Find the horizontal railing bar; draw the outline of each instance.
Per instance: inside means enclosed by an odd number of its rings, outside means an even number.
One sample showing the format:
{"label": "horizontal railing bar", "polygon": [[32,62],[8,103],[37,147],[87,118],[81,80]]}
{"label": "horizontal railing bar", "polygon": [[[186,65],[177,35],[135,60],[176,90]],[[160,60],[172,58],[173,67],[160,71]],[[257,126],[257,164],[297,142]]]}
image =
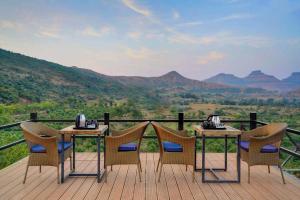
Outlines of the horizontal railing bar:
{"label": "horizontal railing bar", "polygon": [[[121,122],[119,123],[126,122],[142,122],[147,121],[164,122],[168,123],[167,122],[171,123],[172,122],[179,122],[179,120],[177,119],[110,119],[109,122]],[[37,119],[39,120],[35,120],[35,122],[75,122],[75,120],[63,119],[59,120],[53,119]],[[251,121],[247,120],[239,120],[223,119],[225,120],[221,120],[221,122],[228,123],[248,123]],[[202,119],[185,119],[182,121],[187,122],[202,122],[206,120]],[[102,119],[97,119],[98,122],[104,122],[104,120]]]}
{"label": "horizontal railing bar", "polygon": [[[0,128],[0,130],[9,128],[17,126],[18,126],[23,122],[18,122],[14,123],[5,125],[1,125]],[[29,121],[28,119],[27,121]]]}
{"label": "horizontal railing bar", "polygon": [[280,150],[290,155],[294,156],[298,158],[300,158],[300,154],[293,151],[284,147],[280,147]]}
{"label": "horizontal railing bar", "polygon": [[19,140],[6,145],[0,147],[0,151],[4,150],[11,147],[21,143],[25,142],[25,139],[21,139]]}

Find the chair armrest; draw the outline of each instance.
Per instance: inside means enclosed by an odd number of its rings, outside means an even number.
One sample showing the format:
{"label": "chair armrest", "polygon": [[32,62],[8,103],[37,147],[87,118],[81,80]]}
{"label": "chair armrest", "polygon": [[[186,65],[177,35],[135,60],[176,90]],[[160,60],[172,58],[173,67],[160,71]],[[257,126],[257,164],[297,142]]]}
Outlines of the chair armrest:
{"label": "chair armrest", "polygon": [[247,131],[242,131],[241,138],[242,141],[249,141],[251,137],[258,136],[265,136],[269,134],[267,133],[265,128],[262,126],[263,127],[259,127],[255,129]]}
{"label": "chair armrest", "polygon": [[109,147],[114,147],[118,148],[121,144],[126,144],[134,141],[132,139],[131,137],[127,137],[127,134],[123,135],[115,136],[106,136],[105,139],[106,145]]}
{"label": "chair armrest", "polygon": [[116,130],[111,130],[111,136],[119,136],[127,133],[125,132],[128,132],[128,129],[124,130],[120,130],[122,131]]}

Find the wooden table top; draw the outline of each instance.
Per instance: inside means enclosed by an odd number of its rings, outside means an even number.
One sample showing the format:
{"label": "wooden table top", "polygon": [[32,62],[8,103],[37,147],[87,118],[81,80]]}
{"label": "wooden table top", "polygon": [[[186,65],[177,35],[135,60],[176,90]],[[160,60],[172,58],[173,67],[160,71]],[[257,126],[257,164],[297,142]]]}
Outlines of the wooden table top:
{"label": "wooden table top", "polygon": [[106,125],[98,125],[100,126],[96,129],[74,129],[75,126],[73,125],[71,126],[69,126],[60,130],[59,132],[60,134],[64,134],[81,135],[93,135],[104,134],[104,133],[108,128],[108,126]]}
{"label": "wooden table top", "polygon": [[207,136],[226,136],[224,135],[232,136],[236,136],[241,134],[241,131],[238,129],[234,128],[230,126],[225,126],[226,129],[221,130],[211,129],[202,129],[204,128],[200,125],[194,125],[193,128],[197,133],[200,136],[204,135]]}

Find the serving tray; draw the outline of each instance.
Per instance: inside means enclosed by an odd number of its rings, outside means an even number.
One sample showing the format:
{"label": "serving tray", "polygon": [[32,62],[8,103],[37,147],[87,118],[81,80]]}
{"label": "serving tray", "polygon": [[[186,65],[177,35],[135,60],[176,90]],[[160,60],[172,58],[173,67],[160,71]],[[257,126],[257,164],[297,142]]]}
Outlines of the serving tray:
{"label": "serving tray", "polygon": [[83,127],[73,127],[74,130],[94,130],[98,128],[98,127],[93,128]]}

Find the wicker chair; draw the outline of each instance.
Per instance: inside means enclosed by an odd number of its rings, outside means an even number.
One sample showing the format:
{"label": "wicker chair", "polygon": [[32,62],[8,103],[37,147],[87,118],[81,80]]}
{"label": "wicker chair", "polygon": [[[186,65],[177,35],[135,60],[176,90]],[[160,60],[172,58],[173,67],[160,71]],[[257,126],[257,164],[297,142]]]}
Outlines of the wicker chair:
{"label": "wicker chair", "polygon": [[23,131],[24,137],[28,145],[29,157],[24,178],[23,184],[25,183],[29,166],[40,166],[40,174],[41,172],[41,166],[53,166],[57,167],[57,182],[60,183],[59,176],[60,153],[64,152],[65,160],[70,157],[70,168],[72,171],[72,161],[71,156],[72,148],[71,137],[69,136],[65,137],[64,150],[62,152],[62,144],[60,141],[61,137],[58,132],[58,130],[53,129],[42,124],[43,123],[31,122],[24,122],[20,125]]}
{"label": "wicker chair", "polygon": [[[140,147],[143,135],[149,123],[150,122],[144,122],[125,130],[120,131],[116,131],[112,130],[111,136],[106,136],[105,139],[106,146],[105,153],[105,168],[110,165],[112,171],[113,165],[128,164],[137,164],[138,168],[138,172],[140,181],[141,181],[141,174],[140,174],[142,170],[141,165],[139,153],[140,153]],[[107,181],[107,173],[104,180]]]}
{"label": "wicker chair", "polygon": [[267,125],[248,131],[242,133],[240,146],[241,150],[241,159],[248,164],[248,183],[250,183],[250,167],[256,165],[268,165],[268,171],[270,174],[270,165],[274,165],[278,166],[281,172],[282,180],[285,185],[285,180],[280,163],[279,156],[279,150],[282,139],[285,133],[286,127],[287,129],[287,124],[283,123],[275,123]]}
{"label": "wicker chair", "polygon": [[[160,169],[159,173],[158,182],[160,182],[160,180],[163,164],[182,164],[186,165],[186,170],[188,165],[192,165],[194,170],[195,160],[195,146],[196,138],[193,136],[188,136],[185,130],[181,131],[177,131],[161,125],[155,122],[151,122],[156,132],[158,138],[160,150],[160,154],[158,163],[156,169],[157,172],[160,164]],[[195,173],[193,169],[193,182],[195,178]]]}

